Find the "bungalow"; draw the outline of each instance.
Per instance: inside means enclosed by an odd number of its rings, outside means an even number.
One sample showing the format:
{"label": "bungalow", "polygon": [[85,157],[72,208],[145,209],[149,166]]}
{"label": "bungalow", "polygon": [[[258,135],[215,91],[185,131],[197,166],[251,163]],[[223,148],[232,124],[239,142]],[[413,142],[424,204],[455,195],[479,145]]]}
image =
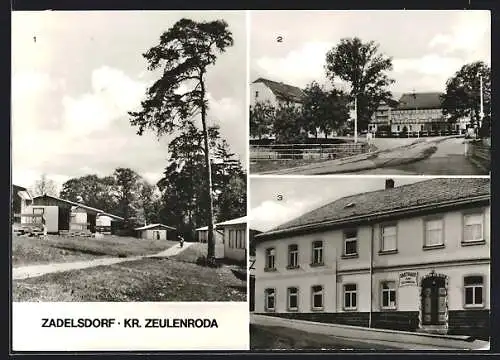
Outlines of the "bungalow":
{"label": "bungalow", "polygon": [[245,262],[246,258],[246,237],[247,223],[246,216],[230,220],[223,222],[216,224],[217,231],[221,230],[224,235],[224,257],[231,260]]}
{"label": "bungalow", "polygon": [[272,230],[256,236],[256,253],[255,272],[256,284],[255,312],[285,317],[387,329],[468,335],[489,338],[490,308],[490,180],[485,178],[438,178],[395,187],[393,180],[386,180],[385,189],[344,197],[303,215]]}
{"label": "bungalow", "polygon": [[[120,222],[124,220],[123,218],[83,204],[59,198],[45,194],[40,196],[34,197],[31,205],[26,208],[25,215],[31,215],[35,214],[42,215],[46,219],[47,233],[56,233],[67,232],[87,234],[99,232],[97,231],[102,229],[96,226],[104,223],[105,232],[114,234]],[[22,221],[32,221],[30,216],[22,217]],[[109,226],[108,223],[107,218],[109,218]]]}
{"label": "bungalow", "polygon": [[176,228],[162,224],[151,224],[140,227],[133,229],[136,231],[139,238],[151,240],[175,240],[175,236]]}

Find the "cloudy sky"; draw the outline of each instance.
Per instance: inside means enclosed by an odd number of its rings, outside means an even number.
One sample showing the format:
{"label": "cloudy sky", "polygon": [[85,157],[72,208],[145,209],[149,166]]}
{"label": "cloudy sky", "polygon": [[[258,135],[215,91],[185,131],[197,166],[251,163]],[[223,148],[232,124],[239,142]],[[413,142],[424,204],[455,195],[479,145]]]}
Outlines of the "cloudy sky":
{"label": "cloudy sky", "polygon": [[[385,178],[381,177],[367,176],[361,176],[354,176],[312,177],[283,177],[278,179],[269,177],[250,177],[250,211],[249,222],[252,229],[266,231],[293,219],[309,211],[343,197],[364,192],[383,189],[385,185]],[[395,186],[413,183],[427,179],[423,177],[401,177],[394,178]],[[281,200],[277,199],[281,194]]]}
{"label": "cloudy sky", "polygon": [[[379,43],[381,52],[393,58],[393,70],[389,75],[396,80],[391,89],[396,97],[404,92],[444,91],[446,80],[468,62],[481,60],[490,64],[491,38],[490,11],[395,11],[279,11],[251,12],[251,47],[250,80],[253,81],[259,77],[263,77],[302,87],[314,80],[322,83],[325,78],[324,66],[326,53],[343,38],[358,37],[364,42],[372,40]],[[278,36],[282,36],[282,42],[276,42]]]}
{"label": "cloudy sky", "polygon": [[148,12],[144,11],[104,12],[14,12],[12,16],[12,132],[13,183],[28,187],[43,173],[60,184],[69,178],[90,174],[107,175],[119,166],[132,168],[154,183],[159,179],[168,159],[167,140],[158,141],[154,134],[136,135],[136,129],[130,126],[126,112],[135,108],[144,97],[146,88],[155,80],[155,75],[146,70],[146,62],[142,55],[145,51],[159,43],[160,34],[183,17],[199,20],[225,19],[233,35],[234,45],[218,58],[216,65],[210,68],[207,75],[207,85],[210,109],[208,115],[209,124],[219,123],[223,135],[246,167],[246,29],[244,12]]}

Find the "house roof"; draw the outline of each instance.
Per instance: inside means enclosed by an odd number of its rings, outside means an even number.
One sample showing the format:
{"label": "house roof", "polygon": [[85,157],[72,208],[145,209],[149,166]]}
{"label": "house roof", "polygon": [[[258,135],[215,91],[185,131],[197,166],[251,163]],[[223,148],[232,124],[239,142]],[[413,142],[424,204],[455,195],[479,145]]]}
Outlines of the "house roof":
{"label": "house roof", "polygon": [[441,97],[442,93],[438,92],[427,92],[425,93],[404,93],[401,97],[398,104],[397,108],[398,110],[417,109],[440,109],[442,106],[442,102]]}
{"label": "house roof", "polygon": [[111,214],[106,212],[101,209],[95,208],[79,203],[49,195],[45,194],[43,195],[37,196],[32,199],[35,200],[41,198],[49,198],[62,202],[78,207],[79,207],[96,212],[99,214],[106,215],[119,220],[124,220],[124,218],[116,215]]}
{"label": "house roof", "polygon": [[247,222],[247,216],[242,217],[238,218],[237,218],[226,221],[219,223],[216,224],[217,227],[222,226],[228,226],[233,225],[246,224]]}
{"label": "house roof", "polygon": [[13,184],[13,186],[12,184],[14,190],[17,191],[27,191],[27,188]]}
{"label": "house roof", "polygon": [[136,230],[145,230],[152,229],[157,227],[161,227],[166,229],[175,230],[176,230],[176,228],[162,224],[156,223],[158,224],[153,224],[147,225],[133,229]]}
{"label": "house roof", "polygon": [[[219,223],[214,224],[214,228],[218,227],[219,226],[225,226],[241,224],[246,224],[247,220],[247,217],[245,216],[243,217],[237,218],[229,220]],[[194,230],[196,231],[203,231],[208,230],[208,226],[203,226],[205,227],[201,227]]]}
{"label": "house roof", "polygon": [[282,99],[291,101],[296,102],[302,102],[305,95],[302,89],[298,87],[290,85],[285,84],[281,82],[278,82],[262,78],[259,78],[253,82],[258,84],[259,82],[264,84],[273,92],[275,96]]}
{"label": "house roof", "polygon": [[481,178],[438,178],[395,187],[391,189],[386,189],[347,196],[320,207],[262,234],[256,236],[256,238],[267,237],[277,233],[291,232],[314,225],[319,226],[335,223],[346,223],[354,221],[353,219],[361,219],[371,216],[376,216],[400,210],[406,210],[418,206],[436,206],[454,201],[470,201],[471,199],[490,196],[490,188],[489,179]]}

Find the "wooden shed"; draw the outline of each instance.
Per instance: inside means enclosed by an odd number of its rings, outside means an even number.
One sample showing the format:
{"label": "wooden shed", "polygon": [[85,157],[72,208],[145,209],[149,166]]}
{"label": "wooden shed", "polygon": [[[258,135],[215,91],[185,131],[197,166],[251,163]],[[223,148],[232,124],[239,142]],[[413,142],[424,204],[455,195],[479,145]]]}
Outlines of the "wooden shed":
{"label": "wooden shed", "polygon": [[175,240],[176,228],[172,227],[162,224],[151,224],[140,227],[133,229],[136,231],[139,238],[151,240]]}

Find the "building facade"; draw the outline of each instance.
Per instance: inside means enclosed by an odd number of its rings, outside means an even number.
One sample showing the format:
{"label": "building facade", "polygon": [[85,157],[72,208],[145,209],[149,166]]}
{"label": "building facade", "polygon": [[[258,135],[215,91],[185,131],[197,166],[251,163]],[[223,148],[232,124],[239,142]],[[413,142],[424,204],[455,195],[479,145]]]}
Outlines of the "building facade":
{"label": "building facade", "polygon": [[464,132],[469,119],[460,119],[455,122],[450,123],[447,117],[442,114],[442,103],[441,96],[444,94],[437,92],[428,92],[426,93],[404,93],[398,102],[382,102],[372,117],[369,127],[369,131],[376,132],[387,129],[392,135],[399,136],[403,134],[410,136],[432,136]]}
{"label": "building facade", "polygon": [[419,133],[424,136],[434,134],[436,135],[442,132],[449,131],[450,127],[445,117],[442,113],[442,102],[441,97],[442,93],[436,92],[431,92],[427,93],[404,93],[398,102],[398,106],[391,111],[391,131],[396,134],[405,133]]}
{"label": "building facade", "polygon": [[489,334],[490,288],[490,201],[489,179],[434,179],[394,188],[389,183],[386,190],[347,197],[321,208],[276,229],[257,236],[255,269],[256,285],[255,312],[301,319],[387,329],[470,335],[487,338]]}

